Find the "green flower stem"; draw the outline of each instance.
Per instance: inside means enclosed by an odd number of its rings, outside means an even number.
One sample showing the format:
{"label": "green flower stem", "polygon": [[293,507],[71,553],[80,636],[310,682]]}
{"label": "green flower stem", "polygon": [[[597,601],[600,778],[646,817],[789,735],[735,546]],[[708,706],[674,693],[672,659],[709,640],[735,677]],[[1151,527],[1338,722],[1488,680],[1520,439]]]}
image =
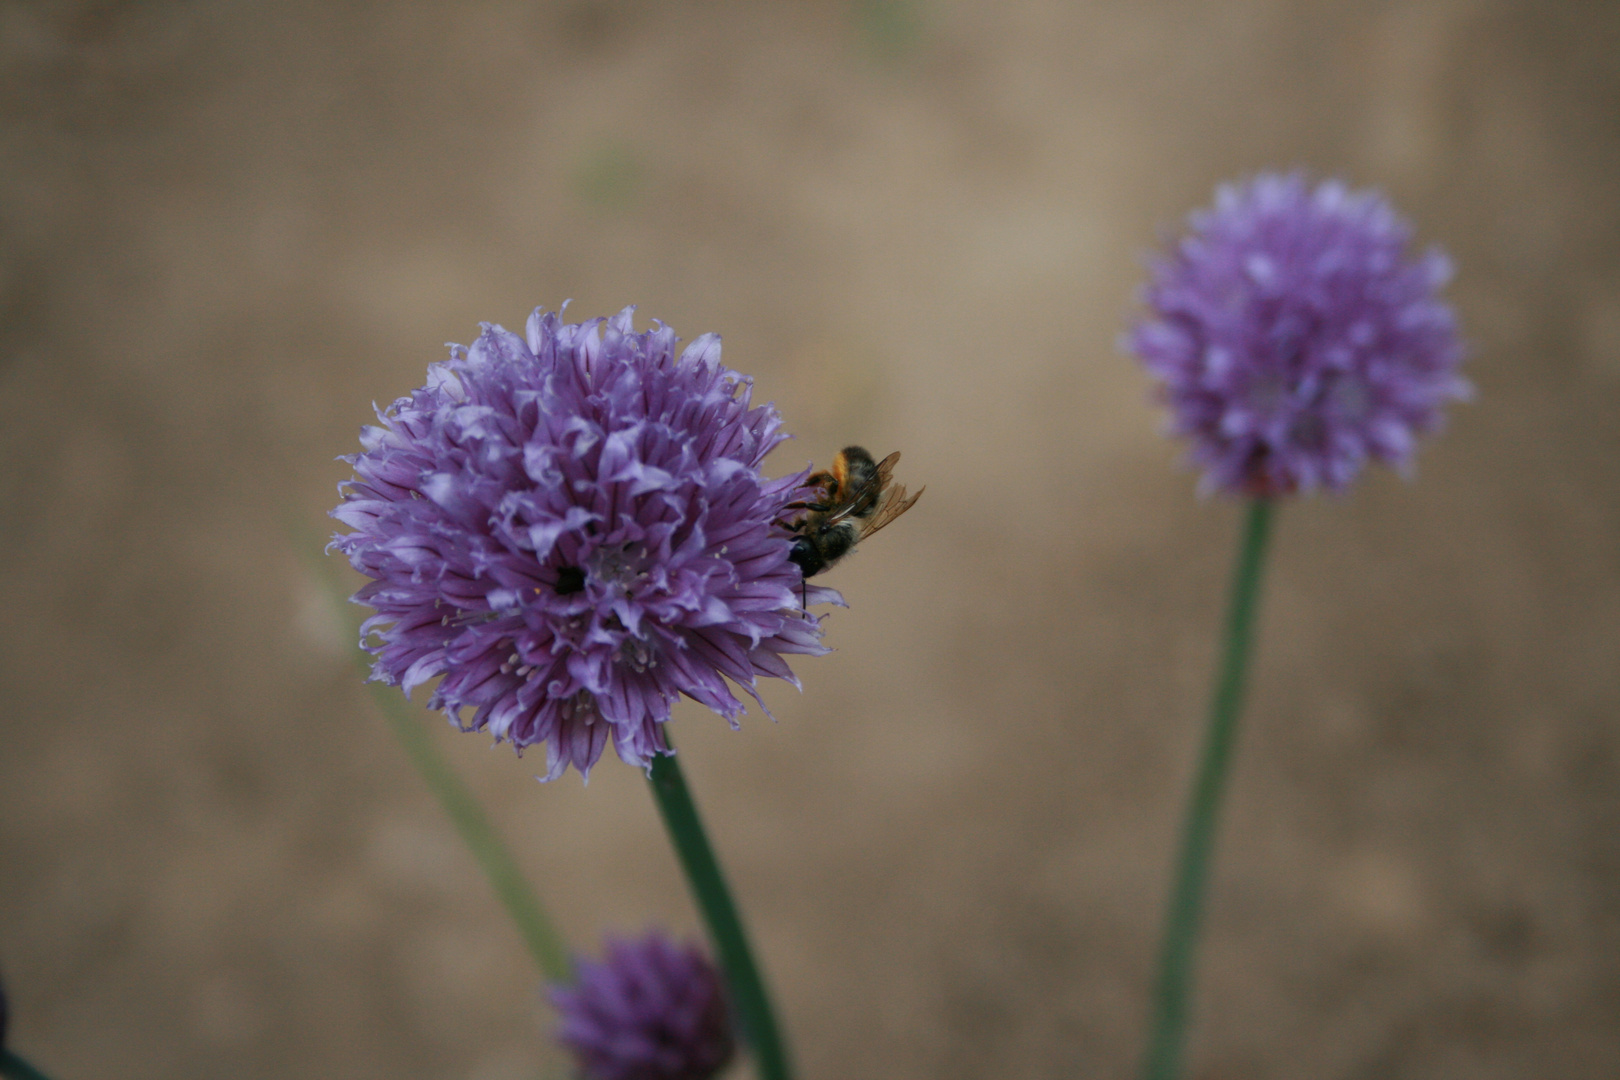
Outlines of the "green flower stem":
{"label": "green flower stem", "polygon": [[524,939],[532,958],[548,982],[564,983],[572,980],[572,965],[560,934],[478,800],[453,770],[418,717],[409,710],[397,688],[371,683],[373,697],[389,722],[390,728],[466,844]]}
{"label": "green flower stem", "polygon": [[8,1050],[0,1050],[0,1077],[4,1077],[10,1080],[48,1080],[45,1074],[35,1068],[23,1058]]}
{"label": "green flower stem", "polygon": [[674,756],[654,756],[650,779],[655,799],[698,906],[706,922],[723,971],[744,1038],[752,1048],[761,1080],[790,1080],[791,1071],[764,982],[755,963],[741,919],[704,830],[696,807]]}
{"label": "green flower stem", "polygon": [[[460,835],[521,934],[538,969],[549,983],[572,981],[572,964],[561,936],[476,797],[453,770],[418,717],[409,709],[397,688],[369,682],[369,688],[390,729]],[[325,583],[342,624],[357,634],[358,626],[344,591],[332,577],[327,566],[311,559],[312,568]],[[371,668],[364,653],[354,652],[355,663],[369,675]]]}
{"label": "green flower stem", "polygon": [[1238,723],[1263,560],[1273,507],[1269,499],[1257,498],[1251,502],[1230,593],[1220,673],[1211,706],[1202,754],[1184,819],[1181,845],[1160,954],[1154,1018],[1143,1076],[1144,1080],[1174,1080],[1179,1074],[1188,1025],[1191,984],[1202,907],[1221,800]]}

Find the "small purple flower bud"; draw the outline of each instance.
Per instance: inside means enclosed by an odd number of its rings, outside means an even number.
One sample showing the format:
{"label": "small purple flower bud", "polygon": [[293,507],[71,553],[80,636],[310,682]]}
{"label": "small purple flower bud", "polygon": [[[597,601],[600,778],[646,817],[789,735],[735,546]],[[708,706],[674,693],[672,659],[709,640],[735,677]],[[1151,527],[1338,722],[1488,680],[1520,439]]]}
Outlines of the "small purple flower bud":
{"label": "small purple flower bud", "polygon": [[1419,435],[1439,427],[1443,403],[1470,396],[1470,386],[1457,372],[1464,353],[1452,310],[1438,295],[1452,272],[1448,260],[1437,250],[1409,259],[1410,228],[1381,195],[1328,180],[1312,188],[1299,174],[1265,174],[1218,190],[1214,206],[1191,214],[1189,234],[1155,263],[1144,297],[1150,313],[1122,341],[1160,381],[1175,433],[1192,439],[1191,461],[1205,470],[1201,487],[1258,496],[1345,489],[1371,457],[1408,472]]}
{"label": "small purple flower bud", "polygon": [[[704,334],[677,356],[675,333],[661,324],[638,335],[628,307],[616,317],[572,324],[536,309],[523,338],[488,323],[474,344],[429,367],[427,384],[379,414],[380,426],[366,427],[335,518],[355,530],[332,541],[370,581],[353,598],[377,611],[362,626],[362,645],[376,655],[372,678],[410,690],[439,677],[429,703],[465,730],[487,730],[518,748],[546,744],[548,781],[573,766],[586,776],[610,740],[623,761],[645,767],[668,748],[660,729],[680,695],[699,701],[734,724],[744,710],[727,680],[760,701],[755,680],[764,675],[797,684],[784,656],[825,654],[819,621],[801,610],[802,575],[789,558],[791,535],[779,523],[806,474],[767,480],[759,470],[765,455],[786,439],[773,406],[751,406],[751,380],[721,365],[719,336]],[[808,602],[842,602],[833,590],[812,588]]]}
{"label": "small purple flower bud", "polygon": [[576,982],[571,986],[552,986],[550,996],[561,1017],[559,1040],[573,1053],[584,1080],[707,1080],[729,1063],[735,1048],[721,976],[696,947],[676,945],[655,930],[636,941],[608,941],[603,962],[576,961]]}

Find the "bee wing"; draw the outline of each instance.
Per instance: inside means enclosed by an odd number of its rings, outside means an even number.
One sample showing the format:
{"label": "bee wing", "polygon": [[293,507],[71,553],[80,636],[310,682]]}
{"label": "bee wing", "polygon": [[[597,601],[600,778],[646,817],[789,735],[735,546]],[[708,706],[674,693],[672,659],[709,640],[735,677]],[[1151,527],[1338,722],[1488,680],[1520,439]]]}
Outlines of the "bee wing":
{"label": "bee wing", "polygon": [[[847,489],[847,473],[844,480],[837,481],[837,489],[833,497],[836,505],[831,508],[826,521],[830,524],[839,522],[855,513],[864,506],[872,506],[881,491],[882,477],[875,472],[859,487],[852,490]],[[835,464],[835,469],[843,462],[841,457]]]}
{"label": "bee wing", "polygon": [[894,484],[885,491],[876,509],[870,517],[860,524],[860,539],[864,539],[887,525],[912,507],[926,488],[920,488],[916,494],[907,497],[904,485]]}
{"label": "bee wing", "polygon": [[[849,517],[863,507],[870,507],[875,501],[888,498],[885,489],[889,484],[894,465],[900,459],[900,452],[896,451],[889,455],[879,463],[870,478],[857,489],[850,492],[839,491],[838,499],[839,507],[828,518],[828,523],[837,523]],[[869,525],[862,525],[863,533],[872,531]],[[835,462],[835,467],[843,460],[840,454],[839,462]],[[903,486],[900,491],[903,496],[904,490]]]}

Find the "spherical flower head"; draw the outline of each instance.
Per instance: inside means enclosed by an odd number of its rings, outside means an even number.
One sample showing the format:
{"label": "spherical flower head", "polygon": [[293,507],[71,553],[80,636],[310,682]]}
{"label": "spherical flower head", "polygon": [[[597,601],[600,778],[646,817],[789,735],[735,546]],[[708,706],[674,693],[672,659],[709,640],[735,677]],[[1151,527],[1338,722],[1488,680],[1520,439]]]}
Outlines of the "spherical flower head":
{"label": "spherical flower head", "polygon": [[576,961],[574,985],[552,987],[550,997],[561,1016],[560,1041],[571,1051],[585,1080],[708,1080],[731,1060],[735,1047],[723,985],[716,970],[696,947],[677,945],[655,931],[641,939],[627,942],[609,941],[603,962]]}
{"label": "spherical flower head", "polygon": [[[377,612],[362,625],[362,645],[376,656],[372,676],[406,690],[442,676],[429,702],[466,730],[487,730],[519,749],[544,742],[550,780],[573,766],[586,776],[610,740],[622,760],[645,767],[668,748],[660,729],[681,694],[735,722],[743,710],[727,679],[757,697],[756,677],[769,675],[798,685],[783,656],[825,653],[819,623],[801,608],[801,572],[788,560],[791,536],[778,524],[805,474],[767,481],[758,467],[784,438],[774,407],[750,405],[751,380],[721,365],[719,336],[704,334],[676,356],[674,331],[664,325],[636,334],[630,307],[615,317],[572,324],[536,309],[524,339],[489,323],[471,347],[452,346],[449,360],[429,366],[427,384],[379,413],[380,426],[366,427],[334,517],[355,530],[332,541],[370,581],[353,598]],[[810,589],[809,602],[841,602],[832,590]]]}
{"label": "spherical flower head", "polygon": [[1438,297],[1452,270],[1438,249],[1408,259],[1410,227],[1377,192],[1351,190],[1336,180],[1310,186],[1301,174],[1262,174],[1244,183],[1219,188],[1214,207],[1191,214],[1189,234],[1154,264],[1145,297],[1150,314],[1127,334],[1123,342],[1159,380],[1172,413],[1172,431],[1192,439],[1192,460],[1205,470],[1202,487],[1260,496],[1345,488],[1371,457],[1408,472],[1419,434],[1437,428],[1445,401],[1469,396],[1469,386],[1457,373],[1464,352],[1451,308]]}

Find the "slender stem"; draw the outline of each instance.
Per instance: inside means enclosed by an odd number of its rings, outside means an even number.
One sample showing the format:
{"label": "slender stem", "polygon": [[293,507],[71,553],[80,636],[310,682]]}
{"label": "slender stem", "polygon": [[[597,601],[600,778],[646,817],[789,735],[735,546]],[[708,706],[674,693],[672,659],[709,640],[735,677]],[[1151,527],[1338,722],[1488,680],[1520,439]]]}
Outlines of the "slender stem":
{"label": "slender stem", "polygon": [[0,1076],[12,1080],[48,1080],[45,1074],[41,1072],[24,1059],[9,1050],[0,1049]]}
{"label": "slender stem", "polygon": [[[451,767],[418,717],[409,709],[398,689],[370,682],[370,692],[396,738],[465,843],[519,931],[538,969],[548,982],[571,982],[573,966],[558,930],[476,797]],[[312,568],[327,584],[328,592],[343,625],[357,632],[358,626],[344,590],[335,582],[327,566],[311,559]],[[370,666],[364,653],[353,653],[356,664],[369,675]],[[298,544],[299,551],[307,550],[314,545]]]}
{"label": "slender stem", "polygon": [[1262,565],[1271,517],[1271,501],[1259,497],[1251,502],[1231,586],[1219,678],[1212,700],[1202,754],[1184,818],[1180,849],[1160,953],[1154,1022],[1142,1077],[1146,1080],[1174,1080],[1179,1074],[1188,1025],[1191,983],[1202,908],[1222,794],[1237,729]]}
{"label": "slender stem", "polygon": [[572,965],[560,934],[480,803],[443,757],[421,720],[410,712],[397,689],[372,682],[373,696],[406,754],[438,800],[520,932],[535,963],[548,982],[566,983],[572,980]]}
{"label": "slender stem", "polygon": [[743,925],[675,757],[654,756],[649,778],[657,804],[698,906],[706,922],[730,991],[732,1002],[744,1037],[753,1049],[761,1080],[790,1080],[791,1071],[764,982],[755,963]]}

